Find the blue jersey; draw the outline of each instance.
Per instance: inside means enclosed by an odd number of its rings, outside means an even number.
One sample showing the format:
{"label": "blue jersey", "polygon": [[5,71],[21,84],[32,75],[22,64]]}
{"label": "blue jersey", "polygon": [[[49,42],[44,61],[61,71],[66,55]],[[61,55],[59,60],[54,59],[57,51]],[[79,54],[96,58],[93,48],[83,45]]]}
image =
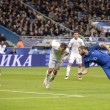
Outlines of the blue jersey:
{"label": "blue jersey", "polygon": [[96,45],[94,46],[88,50],[88,55],[85,55],[84,58],[84,62],[85,68],[88,68],[90,63],[92,62],[96,63],[102,67],[107,67],[105,66],[110,67],[110,56],[106,53],[101,52],[100,49],[101,47],[98,45]]}

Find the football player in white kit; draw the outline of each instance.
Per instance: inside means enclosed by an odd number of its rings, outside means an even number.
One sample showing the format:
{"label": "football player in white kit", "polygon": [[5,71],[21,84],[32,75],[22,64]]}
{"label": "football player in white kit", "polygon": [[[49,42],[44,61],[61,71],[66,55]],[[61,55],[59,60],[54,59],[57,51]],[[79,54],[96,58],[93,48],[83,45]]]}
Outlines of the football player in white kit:
{"label": "football player in white kit", "polygon": [[[67,60],[67,58],[69,54],[69,49],[68,49],[66,44],[64,43],[60,43],[55,40],[53,40],[51,44],[52,48],[50,53],[49,66],[48,64],[49,67],[46,73],[46,76],[43,83],[46,87],[47,88],[49,88],[50,84],[54,79],[57,73],[57,72],[62,64],[62,63],[66,58]],[[49,77],[50,75],[50,79]]]}
{"label": "football player in white kit", "polygon": [[[74,61],[76,60],[76,64],[78,65],[78,72],[79,74],[82,70],[82,59],[81,55],[80,55],[78,50],[79,46],[84,46],[85,45],[82,39],[78,37],[78,33],[76,30],[74,33],[74,38],[71,39],[69,43],[68,48],[71,49],[70,58],[69,56],[69,61],[67,62],[69,62],[67,66],[66,76],[65,79],[68,79],[70,72],[71,67]],[[80,75],[78,75],[78,79],[82,79]]]}

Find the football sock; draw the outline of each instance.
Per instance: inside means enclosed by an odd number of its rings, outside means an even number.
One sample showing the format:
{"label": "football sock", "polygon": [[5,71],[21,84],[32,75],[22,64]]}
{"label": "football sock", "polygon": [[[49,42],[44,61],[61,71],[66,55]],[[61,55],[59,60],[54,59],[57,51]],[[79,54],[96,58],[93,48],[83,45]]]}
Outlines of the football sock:
{"label": "football sock", "polygon": [[48,80],[49,74],[47,69],[46,76],[47,81]]}
{"label": "football sock", "polygon": [[52,73],[50,78],[49,81],[50,83],[53,79],[54,81],[55,76],[55,75],[56,74]]}
{"label": "football sock", "polygon": [[80,69],[78,66],[78,73],[81,73],[82,71],[82,66]]}
{"label": "football sock", "polygon": [[70,72],[71,66],[68,65],[67,67],[67,71],[66,76],[69,76]]}

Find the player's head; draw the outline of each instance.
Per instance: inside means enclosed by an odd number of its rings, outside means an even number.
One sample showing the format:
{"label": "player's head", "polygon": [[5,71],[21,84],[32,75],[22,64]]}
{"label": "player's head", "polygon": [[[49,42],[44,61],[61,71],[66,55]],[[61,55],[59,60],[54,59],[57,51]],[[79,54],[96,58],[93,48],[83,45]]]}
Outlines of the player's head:
{"label": "player's head", "polygon": [[78,36],[78,31],[74,31],[73,35],[75,39],[79,39],[78,38],[79,34]]}
{"label": "player's head", "polygon": [[3,39],[1,42],[2,45],[6,43],[5,42]]}
{"label": "player's head", "polygon": [[88,48],[85,46],[80,46],[78,49],[80,55],[87,55],[88,53]]}
{"label": "player's head", "polygon": [[67,44],[65,43],[61,43],[59,49],[61,52],[65,51],[66,47],[67,49]]}

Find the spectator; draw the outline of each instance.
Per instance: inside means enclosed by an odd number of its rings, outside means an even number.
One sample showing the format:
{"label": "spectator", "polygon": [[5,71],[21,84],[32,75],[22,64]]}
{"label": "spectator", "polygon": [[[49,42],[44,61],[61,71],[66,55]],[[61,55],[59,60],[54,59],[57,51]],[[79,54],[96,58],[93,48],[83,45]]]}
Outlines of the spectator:
{"label": "spectator", "polygon": [[16,48],[12,48],[12,51],[8,53],[11,54],[16,54],[17,52],[16,53]]}
{"label": "spectator", "polygon": [[6,41],[6,39],[4,35],[5,34],[0,34],[0,43],[2,41]]}
{"label": "spectator", "polygon": [[0,48],[0,54],[5,54],[6,48],[6,46],[5,41],[1,41]]}
{"label": "spectator", "polygon": [[107,32],[105,33],[105,37],[110,37],[110,29],[107,29]]}
{"label": "spectator", "polygon": [[40,51],[35,47],[34,46],[30,49],[29,54],[39,54]]}
{"label": "spectator", "polygon": [[18,48],[24,48],[24,44],[23,44],[22,40],[19,40],[16,45]]}
{"label": "spectator", "polygon": [[97,42],[98,41],[98,37],[96,33],[94,33],[92,34],[94,35],[89,37],[89,41],[92,43],[93,42]]}

